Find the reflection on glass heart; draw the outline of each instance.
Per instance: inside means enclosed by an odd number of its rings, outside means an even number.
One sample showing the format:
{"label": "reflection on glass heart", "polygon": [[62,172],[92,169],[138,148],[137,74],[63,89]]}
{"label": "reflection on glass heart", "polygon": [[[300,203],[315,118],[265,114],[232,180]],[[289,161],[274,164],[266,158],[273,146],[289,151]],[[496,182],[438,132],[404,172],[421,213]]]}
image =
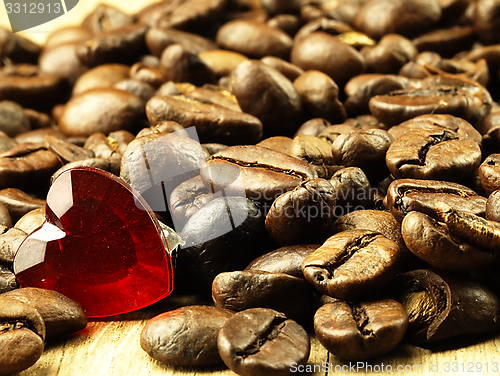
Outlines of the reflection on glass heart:
{"label": "reflection on glass heart", "polygon": [[11,26],[12,32],[17,32],[31,28],[45,23],[60,17],[64,15],[72,9],[78,4],[79,0],[38,0],[35,2],[32,0],[28,1],[24,0],[3,0],[5,7]]}
{"label": "reflection on glass heart", "polygon": [[47,196],[46,219],[42,226],[30,234],[19,247],[14,260],[14,271],[20,284],[24,286],[39,287],[58,291],[81,304],[89,317],[103,317],[130,312],[149,305],[167,296],[173,289],[173,276],[171,260],[163,233],[155,217],[142,197],[123,181],[110,173],[97,169],[81,167],[68,170],[60,175],[53,183]]}

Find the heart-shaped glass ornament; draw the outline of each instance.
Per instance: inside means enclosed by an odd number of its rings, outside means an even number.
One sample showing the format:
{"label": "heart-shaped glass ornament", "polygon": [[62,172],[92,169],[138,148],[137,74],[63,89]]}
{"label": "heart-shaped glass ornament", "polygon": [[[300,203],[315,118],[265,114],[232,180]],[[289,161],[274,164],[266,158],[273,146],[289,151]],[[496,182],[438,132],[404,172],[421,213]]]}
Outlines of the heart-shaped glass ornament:
{"label": "heart-shaped glass ornament", "polygon": [[47,196],[45,220],[42,226],[32,232],[20,245],[15,256],[13,267],[20,285],[44,288],[58,291],[81,304],[89,317],[105,317],[130,312],[147,306],[160,300],[170,294],[173,288],[173,270],[167,243],[159,223],[143,198],[127,184],[113,174],[94,168],[80,167],[67,170],[57,177],[51,186]]}

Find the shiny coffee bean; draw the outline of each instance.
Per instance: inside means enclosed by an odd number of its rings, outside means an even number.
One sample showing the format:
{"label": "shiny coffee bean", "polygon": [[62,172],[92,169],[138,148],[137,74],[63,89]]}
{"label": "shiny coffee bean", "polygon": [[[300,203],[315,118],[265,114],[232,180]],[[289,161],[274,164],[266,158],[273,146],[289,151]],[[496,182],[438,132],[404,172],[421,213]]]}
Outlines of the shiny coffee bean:
{"label": "shiny coffee bean", "polygon": [[238,52],[252,59],[258,59],[269,55],[279,57],[288,61],[293,42],[292,38],[282,30],[270,26],[264,23],[251,20],[235,20],[222,25],[217,32],[216,39],[217,44],[221,48]]}
{"label": "shiny coffee bean", "polygon": [[72,85],[76,82],[79,77],[88,70],[88,66],[81,61],[77,55],[77,49],[80,42],[76,41],[57,45],[51,48],[46,47],[40,56],[39,63],[41,74],[51,74],[63,77]]}
{"label": "shiny coffee bean", "polygon": [[28,117],[25,113],[20,105],[16,103],[11,101],[6,100],[0,102],[0,131],[11,137],[15,137],[25,132],[30,130],[31,127],[30,122]]}
{"label": "shiny coffee bean", "polygon": [[217,342],[220,355],[226,365],[237,374],[247,376],[264,376],[290,375],[291,364],[300,365],[305,364],[309,356],[310,348],[309,336],[301,326],[281,313],[271,309],[261,308],[254,308],[237,313],[226,322],[219,333]]}
{"label": "shiny coffee bean", "polygon": [[309,70],[300,75],[294,80],[293,84],[299,95],[303,104],[306,106],[309,118],[322,118],[327,120],[334,124],[343,122],[347,118],[347,114],[343,105],[338,98],[339,94],[339,90],[338,86],[329,76],[322,72],[315,70]]}
{"label": "shiny coffee bean", "polygon": [[489,288],[482,283],[467,276],[423,269],[402,273],[395,282],[396,293],[396,299],[402,303],[408,313],[409,320],[407,335],[413,343],[428,343],[465,334],[488,332],[499,328],[500,301],[497,295]]}
{"label": "shiny coffee bean", "polygon": [[318,70],[330,76],[339,87],[343,87],[348,80],[357,75],[364,73],[366,69],[366,65],[363,57],[357,50],[350,46],[341,42],[335,37],[323,32],[318,31],[310,34],[296,41],[291,53],[291,62],[304,70]]}
{"label": "shiny coffee bean", "polygon": [[290,137],[280,136],[273,136],[275,137],[270,137],[263,140],[256,144],[256,146],[264,147],[283,153],[288,154],[289,149],[292,143],[292,139]]}
{"label": "shiny coffee bean", "polygon": [[198,35],[180,30],[158,27],[152,27],[147,32],[145,38],[147,46],[153,55],[160,57],[162,53],[169,45],[176,44],[180,44],[191,53],[198,54],[204,51],[214,50],[217,48],[216,44],[208,39]]}
{"label": "shiny coffee bean", "polygon": [[61,45],[65,44],[78,42],[85,41],[91,38],[93,34],[87,29],[81,26],[68,26],[56,30],[49,35],[48,36],[45,42],[44,48],[45,50]]}
{"label": "shiny coffee bean", "polygon": [[8,227],[6,228],[12,227],[12,220],[9,212],[6,206],[0,202],[0,225],[3,226]]}
{"label": "shiny coffee bean", "polygon": [[416,211],[424,213],[438,220],[435,207],[435,202],[446,202],[452,207],[464,210],[480,216],[484,216],[486,204],[486,198],[479,195],[471,189],[463,185],[451,182],[413,179],[398,179],[391,183],[387,191],[387,202],[389,210],[396,220],[401,223],[405,215],[412,211]]}
{"label": "shiny coffee bean", "polygon": [[320,246],[317,244],[303,244],[301,245],[296,245],[286,246],[276,249],[257,258],[247,265],[246,270],[259,270],[274,273],[285,273],[296,277],[303,278],[303,275],[301,265],[304,259]]}
{"label": "shiny coffee bean", "polygon": [[72,92],[73,96],[79,95],[85,91],[98,88],[105,88],[114,86],[117,83],[130,77],[130,67],[123,64],[105,64],[93,68],[82,74],[75,82]]}
{"label": "shiny coffee bean", "polygon": [[455,271],[468,271],[481,269],[489,265],[498,255],[491,250],[475,245],[473,241],[468,239],[463,235],[461,236],[453,232],[444,223],[439,222],[423,213],[414,211],[409,213],[403,220],[401,227],[403,238],[409,249],[412,253],[432,266],[442,270]]}
{"label": "shiny coffee bean", "polygon": [[266,229],[272,238],[278,243],[282,245],[316,242],[320,240],[324,232],[333,222],[335,218],[335,208],[337,195],[335,190],[327,180],[319,178],[309,180],[301,184],[294,189],[282,194],[273,202],[266,217],[265,223]]}
{"label": "shiny coffee bean", "polygon": [[29,234],[42,225],[45,220],[45,208],[38,208],[40,209],[35,209],[27,213],[17,221],[14,225],[14,227],[19,229],[23,231],[28,234]]}
{"label": "shiny coffee bean", "polygon": [[471,175],[480,166],[482,153],[479,145],[474,141],[460,137],[457,133],[448,130],[436,131],[415,130],[407,133],[395,140],[387,150],[386,158],[387,166],[392,174],[396,179],[407,178],[437,180],[439,179],[458,182],[462,182]]}
{"label": "shiny coffee bean", "polygon": [[142,349],[148,353],[151,357],[163,363],[180,366],[196,366],[222,363],[217,346],[217,338],[222,325],[234,314],[228,310],[210,306],[195,305],[182,307],[175,310],[163,313],[149,320],[141,333],[140,341]]}
{"label": "shiny coffee bean", "polygon": [[247,57],[237,52],[233,51],[228,51],[220,49],[211,49],[198,52],[198,57],[204,62],[217,77],[229,76],[239,64],[249,59]]}
{"label": "shiny coffee bean", "polygon": [[87,324],[87,319],[82,307],[78,303],[55,291],[38,288],[28,287],[17,289],[4,294],[2,296],[17,300],[30,305],[36,309],[44,321],[46,329],[46,338],[51,339],[81,330],[85,328]]}
{"label": "shiny coffee bean", "polygon": [[184,223],[203,206],[212,200],[214,196],[210,190],[204,185],[200,176],[198,175],[179,184],[172,192],[170,196],[170,208],[171,214],[175,216],[181,223]]}
{"label": "shiny coffee bean", "polygon": [[60,128],[63,133],[69,136],[89,136],[94,133],[99,132],[106,134],[121,129],[129,130],[134,130],[140,123],[144,116],[144,106],[142,100],[134,95],[121,90],[109,88],[100,88],[86,91],[72,98],[66,105],[59,122]]}
{"label": "shiny coffee bean", "polygon": [[330,183],[336,193],[336,201],[335,216],[340,217],[353,211],[358,210],[372,209],[374,206],[373,190],[369,181],[365,173],[359,167],[345,167],[334,173],[330,180]]}
{"label": "shiny coffee bean", "polygon": [[249,114],[233,111],[219,106],[211,105],[195,101],[178,98],[162,96],[155,96],[149,100],[146,106],[146,113],[149,120],[152,125],[156,125],[163,121],[174,121],[180,123],[186,128],[195,126],[201,142],[219,142],[230,145],[239,144],[251,144],[259,141],[262,136],[262,122],[257,118]]}
{"label": "shiny coffee bean", "polygon": [[154,87],[148,83],[135,79],[126,79],[117,83],[113,86],[114,88],[128,92],[138,97],[145,103],[154,96],[156,91]]}
{"label": "shiny coffee bean", "polygon": [[367,71],[370,72],[386,74],[397,74],[402,66],[408,62],[414,60],[419,50],[413,45],[412,41],[401,35],[391,33],[383,36],[375,47],[364,47],[361,51],[367,65]]}
{"label": "shiny coffee bean", "polygon": [[18,289],[19,287],[15,274],[8,268],[7,267],[0,264],[0,294],[2,294],[15,289]]}
{"label": "shiny coffee bean", "polygon": [[330,237],[320,247],[304,260],[302,267],[305,278],[317,288],[320,292],[340,299],[349,300],[365,296],[389,284],[398,271],[401,255],[400,250],[396,243],[377,232],[366,230],[347,230]]}
{"label": "shiny coffee bean", "polygon": [[313,290],[308,282],[301,278],[282,273],[273,273],[257,270],[247,270],[221,273],[215,277],[212,286],[212,296],[215,306],[229,309],[235,311],[240,311],[251,308],[262,307],[274,309],[285,314],[289,318],[302,323],[307,322],[312,316],[314,310],[313,297]]}
{"label": "shiny coffee bean", "polygon": [[317,177],[317,173],[310,164],[299,159],[267,148],[248,145],[250,146],[235,146],[227,148],[211,156],[207,163],[207,167],[202,169],[200,174],[206,186],[211,187],[216,191],[223,190],[228,194],[239,195],[246,194],[247,197],[260,202],[271,202],[283,193],[291,190],[303,182]]}
{"label": "shiny coffee bean", "polygon": [[328,142],[321,139],[321,138],[309,135],[298,135],[292,139],[287,151],[287,154],[305,161],[312,165],[320,178],[329,179],[334,173],[336,171],[340,169],[339,163],[340,161],[335,158],[333,154],[332,149]]}
{"label": "shiny coffee bean", "polygon": [[291,81],[293,82],[297,77],[304,73],[302,69],[295,65],[290,63],[284,59],[273,56],[266,56],[259,60],[265,64],[277,70]]}
{"label": "shiny coffee bean", "polygon": [[500,188],[500,154],[492,154],[487,157],[479,167],[479,176],[481,183],[485,190],[487,195],[489,195],[494,191]]}
{"label": "shiny coffee bean", "polygon": [[439,53],[440,55],[450,57],[464,50],[468,50],[474,41],[474,28],[471,26],[454,26],[449,28],[430,31],[412,40],[415,47],[420,51],[433,51]]}
{"label": "shiny coffee bean", "polygon": [[0,375],[8,375],[25,370],[34,364],[40,357],[44,349],[45,329],[45,325],[41,316],[36,309],[25,303],[2,296],[0,298],[0,326],[2,329],[0,333]]}
{"label": "shiny coffee bean", "polygon": [[[302,122],[303,116],[301,101],[299,95],[289,80],[276,70],[261,62],[257,61],[245,61],[238,66],[233,72],[231,76],[232,87],[231,92],[237,99],[242,110],[245,112],[255,116],[261,120],[263,124],[264,135],[269,136],[280,135],[285,136],[289,136],[293,135]],[[260,100],[263,96],[267,97],[265,101]]]}
{"label": "shiny coffee bean", "polygon": [[314,329],[320,343],[335,356],[345,360],[365,360],[383,355],[389,352],[400,343],[405,333],[408,323],[408,316],[403,306],[398,301],[391,299],[384,299],[359,302],[360,303],[338,301],[326,304],[319,308],[314,317]]}
{"label": "shiny coffee bean", "polygon": [[491,221],[500,222],[500,190],[495,190],[497,191],[494,191],[490,194],[486,203],[486,210],[485,215],[486,219],[487,219]]}
{"label": "shiny coffee bean", "polygon": [[7,265],[12,265],[13,261],[18,248],[27,236],[27,233],[17,228],[7,228],[0,225],[0,263]]}
{"label": "shiny coffee bean", "polygon": [[309,120],[302,124],[295,134],[294,137],[299,135],[304,134],[315,136],[319,136],[323,130],[324,131],[327,127],[327,126],[331,125],[327,120],[319,118],[314,118]]}

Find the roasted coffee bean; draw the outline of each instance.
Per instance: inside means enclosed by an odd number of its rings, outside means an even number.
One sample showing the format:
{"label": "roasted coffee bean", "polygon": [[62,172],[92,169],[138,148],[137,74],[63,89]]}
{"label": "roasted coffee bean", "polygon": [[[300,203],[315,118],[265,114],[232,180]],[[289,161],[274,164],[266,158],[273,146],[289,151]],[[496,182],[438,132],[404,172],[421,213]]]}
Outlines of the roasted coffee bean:
{"label": "roasted coffee bean", "polygon": [[156,89],[160,87],[166,80],[165,78],[159,69],[159,67],[152,67],[140,62],[133,64],[130,70],[130,78],[150,85]]}
{"label": "roasted coffee bean", "polygon": [[132,94],[117,89],[109,88],[97,88],[99,89],[88,90],[74,97],[67,103],[59,121],[59,125],[62,132],[69,136],[89,136],[96,132],[101,132],[105,134],[122,129],[129,130],[133,130],[137,128],[144,116],[144,104],[140,98]]}
{"label": "roasted coffee bean", "polygon": [[288,137],[282,136],[273,136],[275,137],[270,137],[263,140],[256,144],[256,146],[265,147],[283,153],[288,154],[289,149],[292,142],[292,139]]}
{"label": "roasted coffee bean", "polygon": [[176,122],[170,121],[163,121],[154,126],[144,128],[136,135],[136,139],[137,138],[153,133],[171,133],[176,132],[176,134],[180,136],[189,137],[189,135],[182,125]]}
{"label": "roasted coffee bean", "polygon": [[457,182],[462,182],[473,174],[480,164],[482,154],[479,145],[474,141],[460,137],[457,133],[448,130],[436,131],[414,130],[396,139],[390,146],[385,157],[387,166],[392,174],[396,179],[407,178],[436,180],[440,179]]}
{"label": "roasted coffee bean", "polygon": [[229,51],[218,49],[210,49],[212,50],[199,51],[198,56],[210,69],[214,73],[219,77],[225,76],[229,76],[236,67],[244,61],[249,60],[246,56],[234,51]]}
{"label": "roasted coffee bean", "polygon": [[278,14],[273,17],[266,22],[269,26],[277,28],[282,30],[292,37],[294,36],[303,24],[303,22],[298,15],[291,14]]}
{"label": "roasted coffee bean", "polygon": [[27,63],[36,64],[41,48],[40,46],[29,39],[16,33],[13,33],[5,28],[1,27],[0,30],[0,47],[2,60],[6,58],[15,63]]}
{"label": "roasted coffee bean", "polygon": [[82,307],[75,301],[68,298],[59,292],[45,289],[30,287],[26,287],[17,289],[4,294],[2,296],[17,300],[27,304],[35,308],[41,316],[45,324],[47,340],[78,331],[84,329],[87,324],[87,319]]}
{"label": "roasted coffee bean", "polygon": [[233,50],[253,59],[258,59],[269,55],[279,57],[286,60],[289,59],[293,41],[291,37],[283,31],[263,23],[251,20],[236,20],[227,23],[220,27],[216,36],[216,41],[219,47],[229,50]]}
{"label": "roasted coffee bean", "polygon": [[76,41],[57,45],[49,48],[45,47],[39,59],[40,72],[43,74],[50,74],[63,77],[72,85],[76,82],[79,77],[88,70],[88,66],[81,61],[77,55],[77,50],[80,42]]}
{"label": "roasted coffee bean", "polygon": [[54,122],[53,120],[48,114],[31,109],[23,109],[30,122],[30,127],[35,130],[38,129],[47,129],[53,126]]}
{"label": "roasted coffee bean", "polygon": [[397,222],[389,212],[377,210],[357,210],[342,216],[335,221],[329,230],[331,234],[339,233],[348,230],[353,230],[364,229],[378,232],[387,238],[395,242],[400,247],[402,262],[402,267],[413,267],[414,265],[415,258],[408,249],[403,239],[401,232],[401,224]]}
{"label": "roasted coffee bean", "polygon": [[0,102],[0,130],[6,134],[11,137],[15,137],[25,132],[30,130],[30,122],[28,117],[23,110],[21,106],[16,103],[11,101],[6,100]]}
{"label": "roasted coffee bean", "polygon": [[12,290],[20,288],[17,282],[15,274],[8,268],[2,265],[0,265],[0,294],[2,294]]}
{"label": "roasted coffee bean", "polygon": [[482,283],[464,275],[449,274],[444,272],[421,269],[400,274],[395,282],[396,293],[396,299],[402,303],[408,313],[409,319],[407,334],[413,343],[428,343],[465,334],[487,332],[499,329],[500,301],[496,294]]}
{"label": "roasted coffee bean", "polygon": [[357,14],[355,22],[356,27],[364,32],[374,38],[380,38],[387,34],[392,33],[400,34],[407,37],[411,37],[422,33],[430,29],[437,24],[441,16],[441,8],[438,0],[373,0],[366,3],[361,8]]}
{"label": "roasted coffee bean", "polygon": [[149,320],[141,332],[140,342],[142,349],[148,353],[152,358],[166,364],[186,366],[196,366],[222,363],[217,346],[217,337],[222,326],[234,313],[225,309],[209,306],[194,305],[182,307],[175,310],[163,313]]}
{"label": "roasted coffee bean", "polygon": [[130,77],[130,67],[123,64],[107,64],[98,66],[91,69],[81,75],[74,84],[72,92],[73,96],[79,95],[85,91],[97,88],[103,88],[112,87],[119,82]]}
{"label": "roasted coffee bean", "polygon": [[170,196],[170,209],[172,214],[182,223],[186,223],[189,218],[206,204],[215,198],[212,192],[207,188],[205,186],[200,176],[198,175],[179,184],[172,192]]}
{"label": "roasted coffee bean", "polygon": [[172,44],[166,48],[161,55],[161,59],[160,70],[164,77],[168,80],[176,82],[190,82],[197,86],[202,86],[203,84],[210,83],[214,84],[216,81],[216,76],[204,62],[196,55],[185,49],[182,45],[176,44]]}
{"label": "roasted coffee bean", "polygon": [[392,127],[387,131],[395,140],[409,131],[416,130],[427,130],[431,131],[448,130],[456,132],[459,136],[473,140],[480,146],[482,142],[482,135],[468,122],[461,118],[446,114],[428,114],[415,117],[398,125]]}
{"label": "roasted coffee bean", "polygon": [[[453,231],[446,225],[422,213],[414,211],[404,217],[401,227],[401,231],[405,242],[409,249],[412,253],[432,266],[443,270],[454,271],[465,271],[478,270],[487,267],[498,256],[493,250],[485,248],[476,244],[475,239],[466,236],[466,234],[460,235]],[[479,238],[478,233],[475,237]]]}
{"label": "roasted coffee bean", "polygon": [[309,135],[299,135],[294,137],[289,146],[287,153],[290,155],[310,163],[314,168],[319,178],[329,179],[335,172],[341,168],[339,165],[340,161],[334,157],[331,146],[325,141],[317,137]]}
{"label": "roasted coffee bean", "polygon": [[0,152],[2,152],[8,150],[17,145],[18,142],[14,139],[10,137],[6,134],[4,132],[0,131]]}
{"label": "roasted coffee bean", "polygon": [[130,93],[140,98],[145,103],[154,96],[156,91],[154,87],[148,83],[135,79],[125,79],[115,84],[113,87]]}
{"label": "roasted coffee bean", "polygon": [[398,301],[388,298],[381,300],[373,300],[356,303],[339,301],[326,304],[319,308],[314,317],[314,329],[320,343],[335,356],[347,360],[364,360],[374,358],[388,353],[400,343],[404,336],[408,323],[408,316],[403,306]]}
{"label": "roasted coffee bean", "polygon": [[82,21],[82,26],[86,28],[95,35],[104,32],[106,32],[130,25],[133,23],[133,18],[122,11],[112,6],[104,4],[100,4]]}
{"label": "roasted coffee bean", "polygon": [[45,136],[49,136],[54,137],[61,140],[67,140],[67,138],[60,130],[52,128],[43,128],[41,129],[35,129],[24,133],[19,135],[15,139],[19,144],[24,143],[45,143]]}
{"label": "roasted coffee bean", "polygon": [[[23,231],[19,229],[14,227],[15,228],[3,228],[3,231],[0,232],[0,264],[10,265],[13,263],[15,254],[16,254],[18,248],[27,236],[28,234]],[[2,230],[2,226],[0,226],[0,230]]]}
{"label": "roasted coffee bean", "polygon": [[224,107],[237,112],[242,112],[242,111],[235,96],[230,93],[229,91],[221,89],[220,87],[207,84],[203,85],[203,87],[196,87],[192,85],[181,84],[177,84],[178,87],[182,85],[182,87],[188,86],[187,90],[181,90],[186,97],[205,103],[210,104],[214,104],[219,106]]}
{"label": "roasted coffee bean", "polygon": [[223,10],[226,3],[224,0],[187,0],[180,2],[170,2],[154,4],[151,8],[140,13],[138,19],[140,23],[144,23],[153,26],[192,31],[204,31],[210,28],[210,23],[218,17]]}
{"label": "roasted coffee bean", "polygon": [[29,305],[11,298],[0,296],[0,363],[0,375],[10,375],[25,370],[34,364],[40,357],[44,349],[45,329],[44,321],[36,309]]}
{"label": "roasted coffee bean", "polygon": [[486,219],[490,220],[491,221],[500,222],[500,190],[496,190],[491,193],[488,198],[486,205],[486,210],[485,215]]}
{"label": "roasted coffee bean", "polygon": [[337,195],[335,190],[327,180],[319,178],[309,180],[301,184],[294,189],[279,196],[272,204],[266,217],[265,223],[266,229],[273,239],[278,243],[282,245],[297,244],[311,242],[320,241],[324,232],[333,222]]}
{"label": "roasted coffee bean", "polygon": [[[369,113],[369,101],[373,96],[387,94],[393,91],[403,89],[409,86],[409,80],[401,76],[391,75],[382,75],[366,74],[357,76],[350,80],[346,85],[345,90],[349,96],[345,103],[345,107],[349,114],[356,115]],[[353,88],[349,87],[350,85],[354,86]]]}
{"label": "roasted coffee bean", "polygon": [[335,192],[336,200],[336,204],[335,213],[336,217],[340,217],[353,211],[358,210],[372,209],[374,207],[373,192],[371,185],[365,173],[359,167],[345,167],[334,173],[330,180],[330,184],[332,185]]}
{"label": "roasted coffee bean", "polygon": [[163,121],[175,121],[187,128],[195,126],[196,130],[201,142],[218,142],[230,145],[239,144],[251,144],[259,141],[262,136],[262,122],[257,118],[249,114],[233,111],[219,106],[211,105],[179,97],[155,96],[149,100],[146,106],[146,113],[149,120],[152,125],[156,125]]}
{"label": "roasted coffee bean", "polygon": [[61,165],[57,155],[51,151],[46,149],[43,144],[35,143],[23,143],[16,146],[7,151],[0,153],[0,188],[14,187],[17,188],[28,188],[33,189],[32,182],[39,182],[37,189],[43,190],[47,188],[48,179]]}
{"label": "roasted coffee bean", "polygon": [[[242,63],[234,70],[231,76],[232,84],[231,92],[237,99],[240,106],[243,111],[255,116],[261,120],[263,124],[264,135],[269,136],[279,135],[288,136],[293,135],[302,122],[303,116],[301,101],[299,95],[289,80],[276,70],[261,62],[248,60]],[[267,101],[259,100],[265,96]]]}
{"label": "roasted coffee bean", "polygon": [[169,45],[176,44],[180,44],[191,53],[198,54],[205,51],[215,50],[217,47],[215,43],[198,35],[179,30],[160,27],[152,27],[147,31],[145,39],[148,48],[154,56],[160,57],[162,53]]}
{"label": "roasted coffee bean", "polygon": [[247,197],[260,202],[271,202],[283,193],[291,190],[303,182],[317,177],[317,173],[310,164],[299,159],[267,148],[248,145],[250,146],[235,146],[227,148],[211,156],[206,167],[202,169],[200,174],[206,186],[216,191],[224,190],[226,194],[239,195],[246,194]]}
{"label": "roasted coffee bean", "polygon": [[6,206],[0,202],[0,225],[3,226],[8,227],[12,227],[12,222],[10,214]]}
{"label": "roasted coffee bean", "polygon": [[434,30],[419,36],[412,41],[415,47],[420,51],[434,51],[445,57],[450,57],[458,53],[463,50],[468,50],[474,41],[474,28],[471,26],[455,26],[451,28]]}
{"label": "roasted coffee bean", "polygon": [[68,26],[56,30],[47,36],[44,47],[44,50],[68,43],[72,43],[85,41],[92,38],[92,32],[85,28],[81,26]]}
{"label": "roasted coffee bean", "polygon": [[303,134],[315,136],[319,136],[327,127],[331,125],[327,120],[319,118],[316,118],[309,120],[302,124],[295,134],[294,137]]}
{"label": "roasted coffee bean", "polygon": [[318,70],[325,73],[331,77],[339,87],[343,87],[348,80],[357,75],[365,72],[366,66],[363,56],[357,50],[350,46],[341,42],[335,37],[323,32],[317,31],[297,40],[293,47],[291,54],[291,62],[304,70]]}
{"label": "roasted coffee bean", "polygon": [[462,89],[443,86],[425,90],[421,89],[407,89],[395,91],[385,95],[379,95],[370,99],[369,106],[371,113],[375,116],[382,122],[390,126],[395,125],[419,115],[428,114],[449,114],[467,119],[470,115],[470,111],[474,101],[471,95]]}
{"label": "roasted coffee bean", "polygon": [[338,2],[332,3],[328,0],[312,1],[309,0],[303,3],[301,9],[301,16],[306,19],[313,18],[320,16],[327,16],[331,18],[348,24],[353,25],[357,13],[358,13],[363,2],[359,1],[342,0]]}
{"label": "roasted coffee bean", "polygon": [[486,198],[479,195],[468,187],[452,182],[411,179],[398,179],[391,183],[387,191],[387,202],[389,210],[396,220],[401,223],[405,215],[412,211],[419,211],[432,217],[438,219],[435,209],[435,203],[440,201],[448,203],[451,207],[467,211],[480,216],[484,216],[486,205]]}
{"label": "roasted coffee bean", "polygon": [[260,59],[263,63],[270,66],[278,71],[292,82],[304,72],[302,69],[292,64],[287,61],[277,57],[273,56],[266,56]]}
{"label": "roasted coffee bean", "polygon": [[52,182],[60,175],[65,171],[73,168],[80,167],[90,167],[99,169],[107,171],[119,176],[119,172],[120,162],[116,163],[110,159],[98,158],[90,158],[88,159],[80,160],[73,162],[68,163],[61,167],[51,176],[50,181]]}
{"label": "roasted coffee bean", "polygon": [[500,188],[500,154],[490,154],[479,167],[479,176],[481,183],[485,190],[487,195],[489,195],[494,191]]}
{"label": "roasted coffee bean", "polygon": [[348,134],[342,134],[337,137],[332,145],[332,149],[333,155],[340,165],[347,167],[360,167],[370,180],[375,182],[382,180],[388,175],[388,171],[384,162],[392,141],[391,137],[387,131],[379,129],[368,129],[356,131]]}
{"label": "roasted coffee bean", "polygon": [[32,210],[46,206],[45,205],[45,200],[35,198],[16,188],[7,188],[0,190],[0,202],[7,208],[9,212],[13,222],[17,222],[22,216]]}
{"label": "roasted coffee bean", "polygon": [[474,17],[474,30],[481,41],[485,44],[490,44],[499,43],[500,39],[498,36],[500,29],[500,25],[497,18],[495,16],[500,10],[500,2],[493,0],[481,0],[477,2]]}
{"label": "roasted coffee bean", "polygon": [[290,375],[291,365],[304,365],[309,357],[310,347],[309,336],[301,326],[281,313],[271,309],[259,308],[253,308],[234,314],[222,327],[217,340],[220,356],[226,365],[237,374],[247,376],[257,376],[266,375],[273,376]]}
{"label": "roasted coffee bean", "polygon": [[368,72],[387,74],[397,74],[402,66],[410,61],[414,60],[418,52],[417,48],[413,44],[410,40],[401,35],[395,34],[385,34],[380,40],[375,47],[364,47],[361,52],[366,62]]}
{"label": "roasted coffee bean", "polygon": [[172,191],[182,182],[198,175],[200,168],[205,160],[201,146],[198,142],[188,137],[180,136],[174,133],[152,133],[136,139],[129,143],[121,159],[120,177],[138,191],[155,211],[167,211],[168,203],[163,197],[169,198]]}
{"label": "roasted coffee bean", "polygon": [[305,72],[296,78],[293,84],[308,112],[308,118],[322,118],[327,120],[334,124],[343,122],[347,117],[346,111],[342,103],[339,99],[339,89],[337,85],[329,76],[322,72],[315,70],[310,70]]}
{"label": "roasted coffee bean", "polygon": [[274,309],[282,313],[291,319],[304,324],[310,321],[314,313],[314,297],[312,287],[306,280],[283,273],[273,273],[257,270],[247,270],[221,273],[215,277],[212,286],[212,296],[215,306],[241,312],[246,309],[260,307]]}
{"label": "roasted coffee bean", "polygon": [[303,275],[301,267],[303,260],[319,247],[319,244],[304,244],[300,245],[291,245],[282,247],[260,256],[251,262],[244,270],[257,270],[275,273],[285,273],[296,277],[303,278]]}
{"label": "roasted coffee bean", "polygon": [[93,66],[111,63],[121,63],[134,61],[142,54],[146,52],[145,35],[148,27],[144,25],[139,25],[135,24],[100,33],[93,38],[80,43],[76,49],[76,53],[79,59],[87,66]]}
{"label": "roasted coffee bean", "polygon": [[28,234],[29,234],[42,225],[45,220],[45,208],[39,208],[31,211],[27,213],[23,216],[15,223],[14,227],[18,228]]}
{"label": "roasted coffee bean", "polygon": [[330,237],[320,247],[304,260],[302,267],[305,278],[311,283],[322,293],[341,299],[350,300],[365,296],[389,284],[398,271],[401,257],[401,252],[397,244],[377,232],[368,230],[347,230]]}
{"label": "roasted coffee bean", "polygon": [[15,102],[22,106],[37,109],[42,109],[50,108],[63,99],[68,88],[66,82],[62,77],[55,75],[45,75],[41,76],[24,77],[14,76],[3,77],[0,81],[0,100],[7,100]]}
{"label": "roasted coffee bean", "polygon": [[51,135],[45,135],[44,141],[45,147],[55,153],[64,163],[73,162],[77,160],[81,160],[95,157],[93,150],[86,149],[70,143],[59,138]]}
{"label": "roasted coffee bean", "polygon": [[258,206],[250,200],[243,197],[219,197],[212,200],[191,216],[180,234],[186,243],[178,253],[177,263],[182,271],[178,273],[189,279],[185,284],[197,286],[195,291],[209,295],[213,280],[220,272],[242,269],[254,258],[268,251],[266,243],[267,239],[264,226],[264,216]]}

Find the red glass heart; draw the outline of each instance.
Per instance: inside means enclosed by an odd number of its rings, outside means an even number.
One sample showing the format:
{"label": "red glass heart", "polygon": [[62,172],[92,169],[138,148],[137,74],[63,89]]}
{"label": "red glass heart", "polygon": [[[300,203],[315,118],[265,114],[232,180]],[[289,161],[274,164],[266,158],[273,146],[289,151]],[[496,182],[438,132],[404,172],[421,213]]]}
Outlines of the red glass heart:
{"label": "red glass heart", "polygon": [[81,167],[68,170],[60,175],[53,183],[47,195],[46,218],[42,226],[30,234],[19,247],[13,265],[19,283],[23,286],[39,287],[58,291],[81,304],[89,317],[105,317],[129,312],[145,307],[167,296],[173,289],[172,265],[166,242],[159,224],[148,205],[136,191],[112,174],[98,169]]}

